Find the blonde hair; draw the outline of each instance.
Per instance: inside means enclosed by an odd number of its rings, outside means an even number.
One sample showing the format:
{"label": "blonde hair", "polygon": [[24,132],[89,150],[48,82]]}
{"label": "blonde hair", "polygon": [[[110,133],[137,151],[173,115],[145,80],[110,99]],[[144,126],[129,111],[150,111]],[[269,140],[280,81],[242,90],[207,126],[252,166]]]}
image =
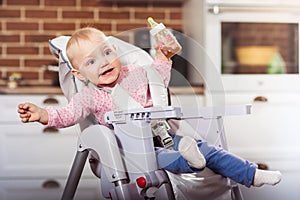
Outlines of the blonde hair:
{"label": "blonde hair", "polygon": [[84,42],[88,41],[91,42],[102,42],[106,37],[106,35],[101,31],[95,28],[91,27],[87,27],[76,30],[74,33],[73,33],[67,44],[66,49],[67,56],[71,64],[74,59],[74,51],[78,50],[80,46],[81,43]]}

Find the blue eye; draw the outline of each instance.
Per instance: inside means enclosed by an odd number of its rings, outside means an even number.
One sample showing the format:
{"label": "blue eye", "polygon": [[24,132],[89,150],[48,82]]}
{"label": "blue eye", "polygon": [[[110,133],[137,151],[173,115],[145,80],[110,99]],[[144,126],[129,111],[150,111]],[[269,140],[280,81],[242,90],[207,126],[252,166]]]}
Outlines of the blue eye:
{"label": "blue eye", "polygon": [[94,61],[96,60],[92,59],[88,61],[88,65],[92,65],[96,62]]}
{"label": "blue eye", "polygon": [[109,56],[111,54],[112,50],[110,49],[108,49],[104,51],[104,55],[107,56]]}

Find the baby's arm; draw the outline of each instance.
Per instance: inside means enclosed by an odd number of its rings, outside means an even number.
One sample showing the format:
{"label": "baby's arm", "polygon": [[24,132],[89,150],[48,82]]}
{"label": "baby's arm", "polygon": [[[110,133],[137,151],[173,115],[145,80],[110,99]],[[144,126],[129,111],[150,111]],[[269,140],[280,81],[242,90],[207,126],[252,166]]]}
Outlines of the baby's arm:
{"label": "baby's arm", "polygon": [[156,50],[156,54],[154,62],[152,63],[152,67],[157,70],[163,80],[166,87],[168,87],[170,79],[171,73],[172,64],[172,60],[167,56],[168,52],[163,51],[162,49],[168,49],[168,45],[162,44],[163,43],[158,43],[154,45],[154,49]]}
{"label": "baby's arm", "polygon": [[18,105],[18,112],[22,122],[24,123],[31,122],[38,122],[45,125],[46,124],[48,123],[48,113],[46,110],[31,103],[23,103]]}

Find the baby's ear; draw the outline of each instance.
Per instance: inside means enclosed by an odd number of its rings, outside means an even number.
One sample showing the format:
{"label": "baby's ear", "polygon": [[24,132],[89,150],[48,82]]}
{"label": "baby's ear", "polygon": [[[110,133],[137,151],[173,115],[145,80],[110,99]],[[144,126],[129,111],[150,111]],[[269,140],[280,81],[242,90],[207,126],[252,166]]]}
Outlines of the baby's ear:
{"label": "baby's ear", "polygon": [[72,69],[71,72],[75,77],[82,81],[85,81],[86,80],[85,77],[82,76],[80,72],[76,69]]}

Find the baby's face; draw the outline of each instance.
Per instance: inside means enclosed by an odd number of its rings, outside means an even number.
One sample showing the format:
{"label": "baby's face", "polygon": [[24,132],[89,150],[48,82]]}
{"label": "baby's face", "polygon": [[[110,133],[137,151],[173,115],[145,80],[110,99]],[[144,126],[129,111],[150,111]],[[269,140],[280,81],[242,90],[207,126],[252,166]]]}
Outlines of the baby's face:
{"label": "baby's face", "polygon": [[101,42],[97,42],[96,44],[90,41],[86,41],[81,45],[76,54],[73,61],[73,65],[77,68],[81,75],[97,86],[103,86],[110,87],[114,86],[119,76],[121,69],[121,64],[118,58],[114,47],[110,44],[105,39]]}

